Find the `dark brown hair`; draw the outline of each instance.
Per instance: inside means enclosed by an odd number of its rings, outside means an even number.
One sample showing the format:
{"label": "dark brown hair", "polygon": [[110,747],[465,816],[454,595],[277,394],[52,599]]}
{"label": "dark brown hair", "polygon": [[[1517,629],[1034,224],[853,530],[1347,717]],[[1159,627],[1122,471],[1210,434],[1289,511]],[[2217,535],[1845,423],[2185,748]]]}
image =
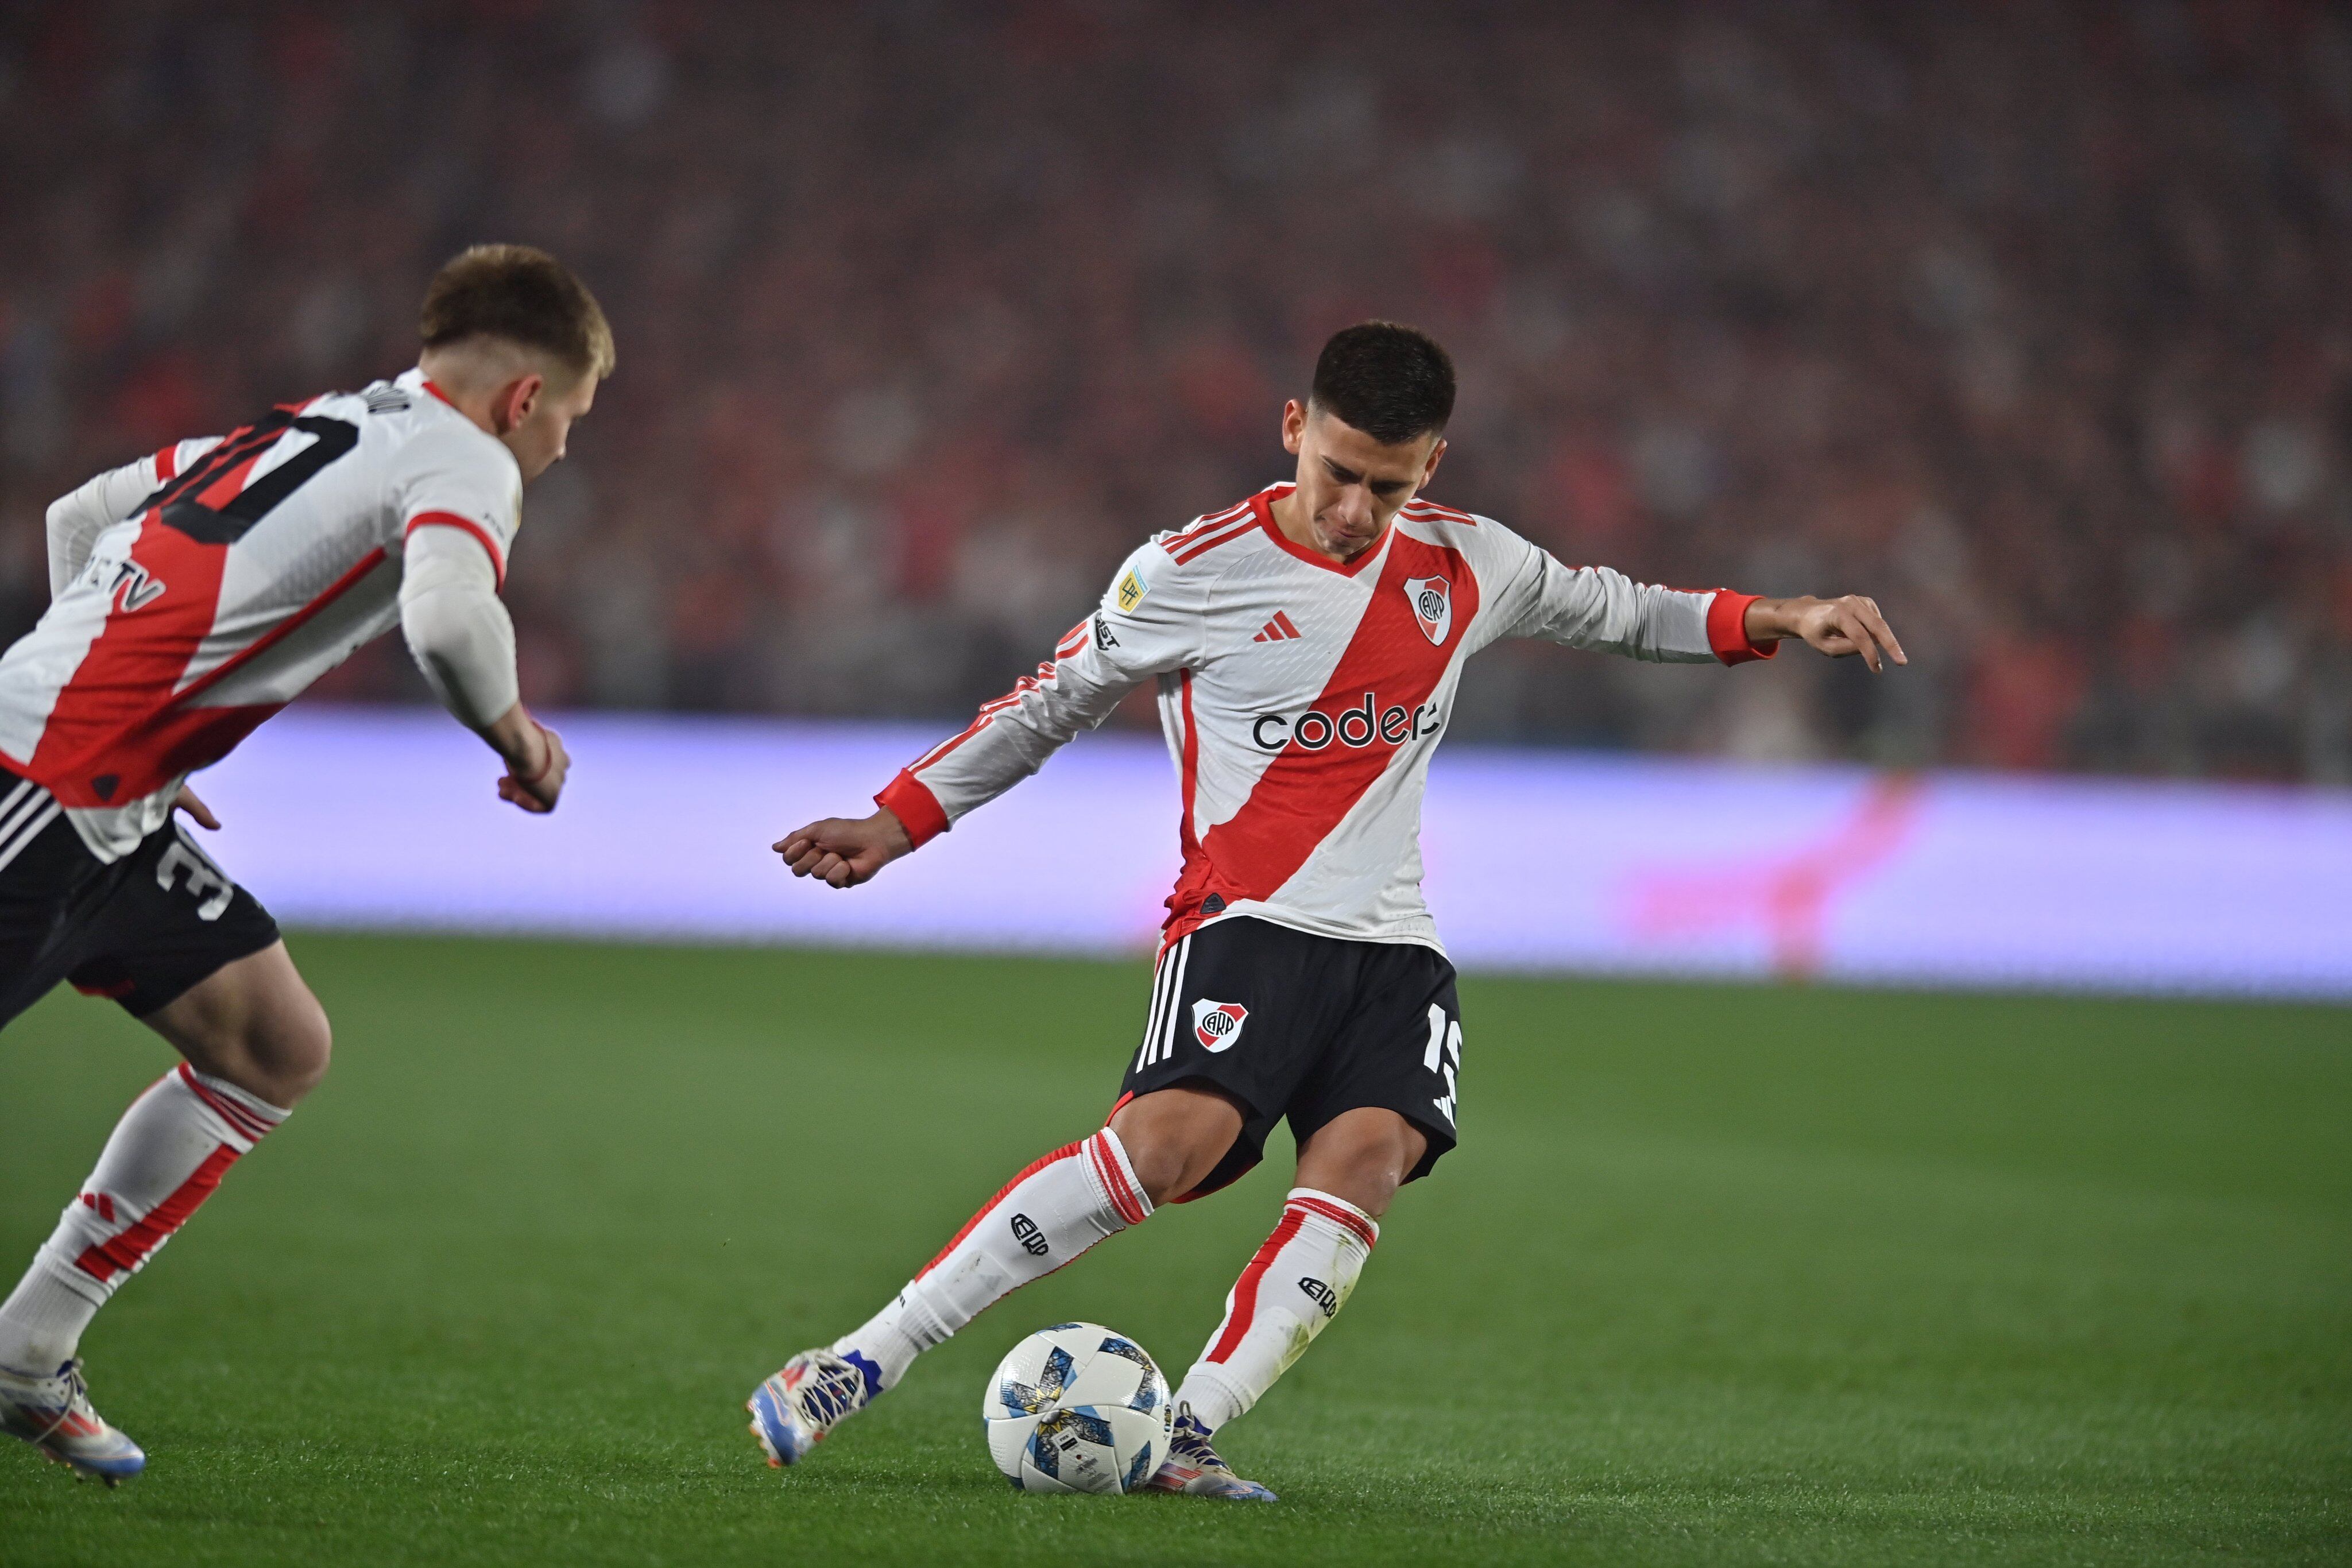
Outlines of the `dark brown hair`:
{"label": "dark brown hair", "polygon": [[615,361],[611,330],[597,300],[567,267],[541,249],[518,245],[476,245],[442,267],[428,287],[421,310],[420,333],[425,349],[440,348],[478,336],[493,338],[545,352],[578,374],[610,375]]}
{"label": "dark brown hair", "polygon": [[1455,400],[1455,374],[1449,355],[1432,337],[1412,327],[1375,319],[1342,329],[1327,341],[1317,362],[1310,400],[1312,404],[1386,445],[1402,444],[1444,430]]}

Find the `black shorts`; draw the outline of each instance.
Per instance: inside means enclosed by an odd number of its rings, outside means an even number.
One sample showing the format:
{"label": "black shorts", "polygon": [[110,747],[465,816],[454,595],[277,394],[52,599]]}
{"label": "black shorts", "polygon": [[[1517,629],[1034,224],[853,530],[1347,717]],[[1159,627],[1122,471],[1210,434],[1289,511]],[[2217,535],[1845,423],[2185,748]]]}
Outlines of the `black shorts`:
{"label": "black shorts", "polygon": [[1371,1107],[1395,1111],[1426,1133],[1429,1149],[1406,1179],[1419,1179],[1455,1144],[1455,1098],[1461,1037],[1454,970],[1442,954],[1423,945],[1349,940],[1315,936],[1249,916],[1234,916],[1203,926],[1164,950],[1156,967],[1153,1001],[1144,1040],[1125,1077],[1121,1100],[1190,1082],[1210,1083],[1243,1104],[1245,1123],[1234,1145],[1190,1197],[1229,1185],[1257,1164],[1275,1122],[1286,1116],[1297,1143],[1349,1109]]}
{"label": "black shorts", "polygon": [[228,963],[270,946],[280,936],[274,920],[251,894],[235,884],[173,820],[111,864],[95,858],[45,789],[0,768],[0,1026],[26,1009],[63,978],[87,993],[110,998],[139,1018],[163,1007]]}

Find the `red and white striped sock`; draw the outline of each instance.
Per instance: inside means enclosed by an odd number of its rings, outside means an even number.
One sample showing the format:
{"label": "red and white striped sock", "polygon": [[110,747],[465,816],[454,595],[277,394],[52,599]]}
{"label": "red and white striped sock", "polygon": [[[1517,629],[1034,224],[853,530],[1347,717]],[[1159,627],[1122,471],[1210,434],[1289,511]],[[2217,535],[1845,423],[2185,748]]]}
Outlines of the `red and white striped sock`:
{"label": "red and white striped sock", "polygon": [[50,1374],[73,1355],[86,1325],[125,1279],[139,1270],[215,1188],[226,1170],[289,1113],[183,1062],[142,1093],[121,1118],[90,1176],[0,1311],[0,1365],[36,1375]]}
{"label": "red and white striped sock", "polygon": [[1195,1417],[1212,1430],[1249,1410],[1299,1356],[1346,1301],[1379,1235],[1378,1226],[1368,1214],[1333,1195],[1302,1187],[1289,1192],[1278,1225],[1255,1253],[1227,1298],[1224,1319],[1176,1393],[1179,1408],[1189,1401]]}
{"label": "red and white striped sock", "polygon": [[944,1341],[992,1303],[1019,1288],[1071,1261],[1097,1243],[1149,1217],[1153,1210],[1116,1134],[1107,1128],[1087,1139],[1056,1150],[1023,1170],[971,1218],[950,1242],[878,1315],[830,1347],[865,1370],[870,1393],[894,1385],[920,1352]]}

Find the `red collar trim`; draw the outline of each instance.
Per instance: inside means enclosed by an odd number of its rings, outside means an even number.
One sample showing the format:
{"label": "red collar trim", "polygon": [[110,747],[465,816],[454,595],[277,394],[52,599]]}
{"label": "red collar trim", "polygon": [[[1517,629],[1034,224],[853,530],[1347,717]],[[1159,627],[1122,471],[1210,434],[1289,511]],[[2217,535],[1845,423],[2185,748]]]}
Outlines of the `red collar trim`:
{"label": "red collar trim", "polygon": [[1347,563],[1337,562],[1297,544],[1284,533],[1271,513],[1271,502],[1278,494],[1295,490],[1295,484],[1276,485],[1252,497],[1251,503],[1265,533],[1280,548],[1305,563],[1347,577],[1355,577],[1384,553],[1394,532],[1393,519],[1379,542]]}
{"label": "red collar trim", "polygon": [[424,389],[455,410],[458,405],[431,379],[427,378],[421,381]]}

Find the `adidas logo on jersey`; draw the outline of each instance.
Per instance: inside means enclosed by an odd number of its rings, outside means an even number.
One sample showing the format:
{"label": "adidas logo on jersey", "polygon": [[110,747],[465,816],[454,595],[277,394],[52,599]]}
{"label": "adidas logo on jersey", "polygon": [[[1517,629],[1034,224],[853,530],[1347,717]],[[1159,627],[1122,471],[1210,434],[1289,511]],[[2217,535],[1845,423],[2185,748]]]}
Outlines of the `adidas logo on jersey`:
{"label": "adidas logo on jersey", "polygon": [[1276,615],[1252,641],[1261,643],[1297,639],[1303,636],[1285,612],[1277,612]]}

